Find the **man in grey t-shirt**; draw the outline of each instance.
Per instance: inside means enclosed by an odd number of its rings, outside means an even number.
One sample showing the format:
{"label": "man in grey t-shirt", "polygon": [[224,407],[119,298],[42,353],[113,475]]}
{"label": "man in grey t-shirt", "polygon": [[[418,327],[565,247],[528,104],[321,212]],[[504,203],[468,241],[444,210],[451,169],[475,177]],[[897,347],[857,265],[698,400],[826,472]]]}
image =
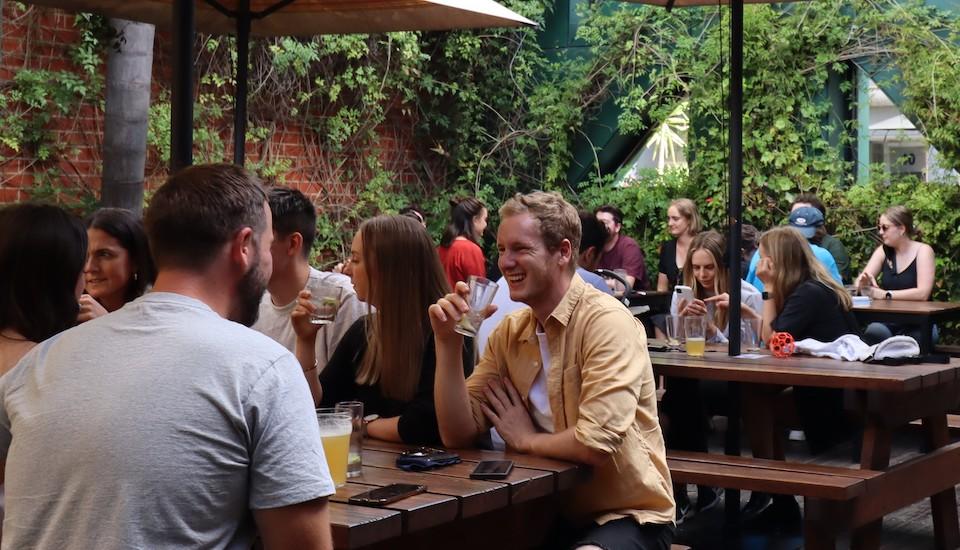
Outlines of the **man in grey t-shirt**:
{"label": "man in grey t-shirt", "polygon": [[[332,323],[322,326],[315,341],[315,356],[318,370],[322,370],[342,337],[354,322],[368,312],[368,306],[358,299],[348,276],[337,273],[323,272],[311,267],[308,259],[316,236],[316,211],[309,199],[296,189],[275,186],[269,190],[269,202],[273,220],[274,240],[271,250],[273,262],[273,272],[260,304],[258,321],[251,327],[270,337],[293,353],[297,338],[291,323],[290,315],[296,305],[297,296],[303,290],[309,291],[315,304],[331,290],[340,290],[341,298],[336,317]],[[309,369],[314,365],[303,365],[303,369]],[[307,375],[316,376],[318,372],[311,372]]]}
{"label": "man in grey t-shirt", "polygon": [[159,272],[153,291],[114,313],[73,328],[37,346],[0,381],[0,457],[5,463],[7,513],[2,540],[4,548],[250,548],[257,529],[266,548],[332,548],[326,498],[335,490],[326,466],[310,394],[296,359],[281,346],[250,329],[271,269],[271,222],[265,194],[255,177],[232,165],[194,166],[176,174],[156,192],[145,218],[148,235]]}

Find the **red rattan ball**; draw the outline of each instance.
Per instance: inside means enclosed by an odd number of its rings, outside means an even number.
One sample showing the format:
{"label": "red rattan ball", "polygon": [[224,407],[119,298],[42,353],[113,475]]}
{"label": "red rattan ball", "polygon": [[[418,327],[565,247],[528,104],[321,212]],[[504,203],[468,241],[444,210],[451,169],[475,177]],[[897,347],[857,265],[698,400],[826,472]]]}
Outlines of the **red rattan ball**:
{"label": "red rattan ball", "polygon": [[793,337],[790,333],[784,332],[774,332],[769,342],[769,349],[775,357],[782,358],[788,357],[792,355],[796,348]]}

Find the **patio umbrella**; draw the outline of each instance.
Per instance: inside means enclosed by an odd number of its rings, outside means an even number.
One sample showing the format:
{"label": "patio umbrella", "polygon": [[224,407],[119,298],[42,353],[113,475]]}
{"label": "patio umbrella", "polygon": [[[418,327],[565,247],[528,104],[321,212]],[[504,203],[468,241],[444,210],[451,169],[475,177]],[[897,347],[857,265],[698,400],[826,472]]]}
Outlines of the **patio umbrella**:
{"label": "patio umbrella", "polygon": [[728,167],[729,173],[728,220],[729,231],[727,247],[728,263],[730,280],[729,293],[730,298],[728,355],[733,356],[740,354],[741,318],[740,306],[741,302],[740,281],[742,275],[740,271],[742,216],[742,182],[743,178],[742,159],[743,76],[743,3],[783,3],[783,0],[773,1],[767,0],[626,0],[625,1],[665,7],[668,11],[675,7],[714,6],[720,4],[729,5],[731,10],[730,25],[729,138],[729,152]]}
{"label": "patio umbrella", "polygon": [[242,165],[244,160],[248,74],[249,36],[311,36],[321,34],[375,33],[392,31],[445,30],[471,28],[532,26],[536,24],[491,0],[31,0],[33,4],[49,6],[75,12],[93,12],[109,17],[154,24],[163,29],[172,29],[174,43],[171,129],[172,137],[171,164],[174,170],[192,163],[192,125],[193,109],[192,76],[193,38],[195,31],[216,34],[236,34],[238,51],[235,98],[234,129],[234,163]]}

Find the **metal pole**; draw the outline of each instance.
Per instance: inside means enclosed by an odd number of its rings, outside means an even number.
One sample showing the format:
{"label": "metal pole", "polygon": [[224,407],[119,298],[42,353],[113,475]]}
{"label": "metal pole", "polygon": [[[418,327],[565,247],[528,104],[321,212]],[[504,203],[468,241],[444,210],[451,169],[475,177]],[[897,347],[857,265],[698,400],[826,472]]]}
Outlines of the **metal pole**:
{"label": "metal pole", "polygon": [[193,48],[195,33],[195,9],[193,0],[175,0],[173,12],[173,78],[171,98],[171,174],[192,164],[193,130]]}
{"label": "metal pole", "polygon": [[245,150],[245,133],[247,121],[247,105],[249,61],[249,42],[251,23],[250,4],[249,0],[243,0],[239,3],[237,17],[237,56],[235,102],[234,123],[234,164],[244,166]]}
{"label": "metal pole", "polygon": [[741,313],[741,275],[740,271],[742,214],[742,165],[743,67],[743,0],[731,0],[730,5],[731,10],[730,31],[730,97],[729,144],[730,148],[729,169],[728,224],[730,233],[728,240],[728,252],[730,284],[729,289],[729,335],[728,352],[730,356],[740,355]]}

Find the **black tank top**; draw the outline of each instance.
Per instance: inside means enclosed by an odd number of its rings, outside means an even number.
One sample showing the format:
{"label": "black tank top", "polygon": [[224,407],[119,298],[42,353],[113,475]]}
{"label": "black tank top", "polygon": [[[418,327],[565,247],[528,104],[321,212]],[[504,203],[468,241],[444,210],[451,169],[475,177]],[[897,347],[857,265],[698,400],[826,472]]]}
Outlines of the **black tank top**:
{"label": "black tank top", "polygon": [[898,272],[896,260],[896,251],[889,247],[883,246],[885,258],[881,270],[881,286],[886,290],[899,290],[916,288],[918,286],[917,275],[916,256],[906,269],[899,273]]}

